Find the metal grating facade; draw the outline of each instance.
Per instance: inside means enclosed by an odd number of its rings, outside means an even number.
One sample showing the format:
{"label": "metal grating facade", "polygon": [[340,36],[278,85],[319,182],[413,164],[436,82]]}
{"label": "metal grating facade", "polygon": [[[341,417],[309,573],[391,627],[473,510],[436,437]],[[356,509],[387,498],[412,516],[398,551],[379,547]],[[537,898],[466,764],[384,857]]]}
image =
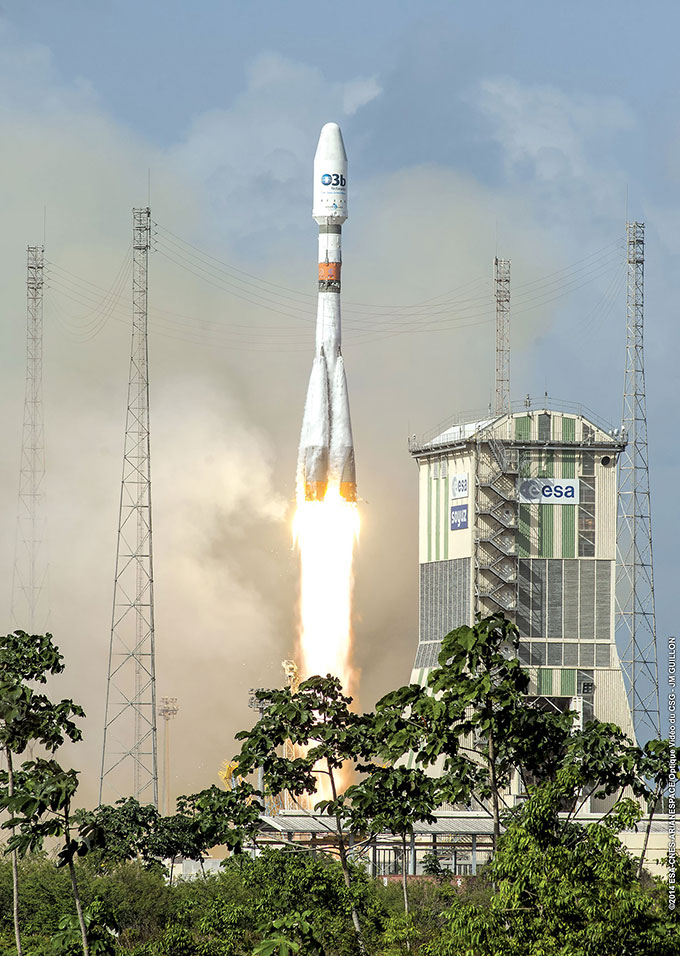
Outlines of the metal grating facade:
{"label": "metal grating facade", "polygon": [[551,559],[520,559],[517,625],[523,638],[575,641],[611,641],[611,600],[612,562]]}
{"label": "metal grating facade", "polygon": [[470,624],[470,569],[471,561],[468,557],[444,561],[429,562],[420,564],[420,608],[419,641],[414,668],[431,667],[436,665],[442,638],[454,628],[464,624]]}

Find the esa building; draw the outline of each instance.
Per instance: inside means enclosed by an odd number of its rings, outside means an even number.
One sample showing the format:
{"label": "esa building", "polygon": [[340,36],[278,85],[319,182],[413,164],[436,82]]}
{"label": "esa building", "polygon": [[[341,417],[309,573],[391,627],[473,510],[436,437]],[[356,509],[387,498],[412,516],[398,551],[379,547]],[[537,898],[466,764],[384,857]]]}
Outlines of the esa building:
{"label": "esa building", "polygon": [[501,612],[516,622],[520,635],[519,655],[530,674],[530,695],[541,700],[542,706],[577,711],[582,721],[592,717],[616,723],[634,740],[633,725],[615,641],[615,580],[617,509],[617,460],[626,445],[624,439],[578,409],[533,407],[475,421],[462,422],[408,444],[419,470],[419,637],[411,681],[423,684],[437,660],[443,636],[457,626],[474,623],[475,616]]}

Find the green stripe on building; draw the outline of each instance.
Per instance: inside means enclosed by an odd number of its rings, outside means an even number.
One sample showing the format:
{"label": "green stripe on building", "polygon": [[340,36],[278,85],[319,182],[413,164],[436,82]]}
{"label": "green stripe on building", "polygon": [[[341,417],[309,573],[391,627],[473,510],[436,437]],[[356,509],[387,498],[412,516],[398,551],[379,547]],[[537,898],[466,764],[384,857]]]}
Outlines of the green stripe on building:
{"label": "green stripe on building", "polygon": [[444,560],[448,560],[449,526],[450,522],[449,500],[448,495],[449,480],[447,476],[441,483],[442,487],[443,506],[442,510],[443,554]]}
{"label": "green stripe on building", "polygon": [[432,486],[431,465],[428,461],[427,468],[427,560],[431,562],[432,558]]}
{"label": "green stripe on building", "polygon": [[576,669],[561,669],[561,696],[574,696],[576,693]]}
{"label": "green stripe on building", "polygon": [[563,416],[562,423],[562,437],[564,441],[575,441],[576,429],[576,419]]}
{"label": "green stripe on building", "polygon": [[561,505],[562,529],[562,558],[575,558],[575,538],[576,516],[576,505]]}
{"label": "green stripe on building", "polygon": [[538,551],[540,557],[552,558],[554,546],[554,506],[548,505],[538,505]]}
{"label": "green stripe on building", "polygon": [[526,440],[530,439],[531,429],[531,420],[530,416],[521,416],[516,418],[515,419],[515,438],[521,440]]}
{"label": "green stripe on building", "polygon": [[[554,546],[554,511],[552,505],[538,505],[538,513],[537,517],[538,527],[538,553],[540,557],[552,558]],[[539,470],[539,477],[554,477],[555,465],[553,451],[542,451]]]}
{"label": "green stripe on building", "polygon": [[576,456],[574,451],[564,451],[562,459],[562,478],[576,478]]}
{"label": "green stripe on building", "polygon": [[531,506],[520,504],[518,508],[518,520],[517,543],[518,555],[521,557],[528,557],[530,553],[530,526]]}
{"label": "green stripe on building", "polygon": [[541,695],[552,695],[553,691],[553,673],[552,669],[538,668],[537,680],[538,692]]}
{"label": "green stripe on building", "polygon": [[434,483],[436,499],[435,508],[435,560],[440,560],[440,555],[441,520],[441,491],[440,487],[441,483],[441,479],[434,479]]}

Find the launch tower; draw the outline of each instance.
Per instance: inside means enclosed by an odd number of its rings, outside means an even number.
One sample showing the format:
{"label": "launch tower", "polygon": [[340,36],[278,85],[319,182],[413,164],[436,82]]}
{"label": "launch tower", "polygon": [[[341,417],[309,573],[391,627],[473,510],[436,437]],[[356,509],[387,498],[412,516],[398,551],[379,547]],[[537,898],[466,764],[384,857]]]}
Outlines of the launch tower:
{"label": "launch tower", "polygon": [[420,526],[419,545],[420,579],[419,640],[411,680],[422,684],[436,663],[443,636],[458,625],[472,625],[476,615],[501,612],[515,620],[520,632],[520,658],[530,671],[530,695],[543,700],[545,705],[616,723],[632,738],[633,726],[615,640],[615,584],[617,496],[617,462],[625,447],[625,440],[581,408],[566,406],[555,407],[547,400],[535,409],[529,406],[497,416],[456,423],[443,431],[409,443],[419,469]]}
{"label": "launch tower", "polygon": [[133,210],[133,316],[130,370],[118,529],[99,802],[129,795],[158,807],[157,725],[155,679],[155,651],[149,406],[147,318],[148,282],[148,255],[150,244],[150,208]]}

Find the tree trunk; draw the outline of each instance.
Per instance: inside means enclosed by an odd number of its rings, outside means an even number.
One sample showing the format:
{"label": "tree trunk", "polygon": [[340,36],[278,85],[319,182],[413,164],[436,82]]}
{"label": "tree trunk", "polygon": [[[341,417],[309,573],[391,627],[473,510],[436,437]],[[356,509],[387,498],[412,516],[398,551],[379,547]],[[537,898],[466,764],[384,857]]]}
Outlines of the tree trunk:
{"label": "tree trunk", "polygon": [[488,742],[488,758],[492,799],[493,821],[493,852],[495,855],[500,834],[500,821],[499,800],[495,759],[496,759],[493,729],[490,726]]}
{"label": "tree trunk", "polygon": [[655,812],[657,801],[656,793],[654,796],[653,801],[649,810],[649,818],[646,830],[642,849],[637,872],[637,879],[640,880],[642,875],[644,862],[647,850],[652,823],[652,820]]}
{"label": "tree trunk", "polygon": [[73,894],[80,927],[84,956],[90,956],[87,934],[79,892],[76,877],[74,864],[72,859],[69,859],[69,868]]}
{"label": "tree trunk", "polygon": [[[342,871],[345,884],[347,889],[351,891],[352,887],[351,875],[348,864],[346,847],[345,846],[340,815],[336,814],[336,830],[338,841],[338,847]],[[366,956],[367,952],[360,923],[358,912],[352,899],[351,908],[351,917],[359,949],[362,956]],[[329,762],[327,761],[328,769],[332,792],[333,800],[337,799],[337,792],[333,772]]]}
{"label": "tree trunk", "polygon": [[[19,920],[18,857],[18,853],[15,848],[11,853],[12,862],[13,902],[13,918],[17,956],[22,956]],[[7,746],[5,750],[8,772],[8,795],[11,799],[14,793],[14,777],[11,750]],[[15,834],[15,828],[11,827],[10,832],[13,837]]]}
{"label": "tree trunk", "polygon": [[[407,884],[407,856],[406,833],[402,833],[402,884],[404,903],[404,911],[406,916],[408,917],[409,911],[409,906]],[[407,935],[406,943],[407,952],[411,950],[410,940]],[[408,933],[409,928],[407,924],[406,931]]]}
{"label": "tree trunk", "polygon": [[[84,956],[90,956],[87,934],[77,882],[73,857],[69,856],[68,864],[70,875],[73,895],[80,927]],[[70,838],[69,810],[67,805],[64,811],[66,845],[68,845]]]}
{"label": "tree trunk", "polygon": [[170,876],[169,882],[169,886],[172,886],[173,882],[173,876],[175,861],[176,858],[174,854],[171,859]]}
{"label": "tree trunk", "polygon": [[409,910],[409,906],[407,886],[407,856],[406,833],[402,833],[402,883],[404,903],[404,911],[408,916]]}

